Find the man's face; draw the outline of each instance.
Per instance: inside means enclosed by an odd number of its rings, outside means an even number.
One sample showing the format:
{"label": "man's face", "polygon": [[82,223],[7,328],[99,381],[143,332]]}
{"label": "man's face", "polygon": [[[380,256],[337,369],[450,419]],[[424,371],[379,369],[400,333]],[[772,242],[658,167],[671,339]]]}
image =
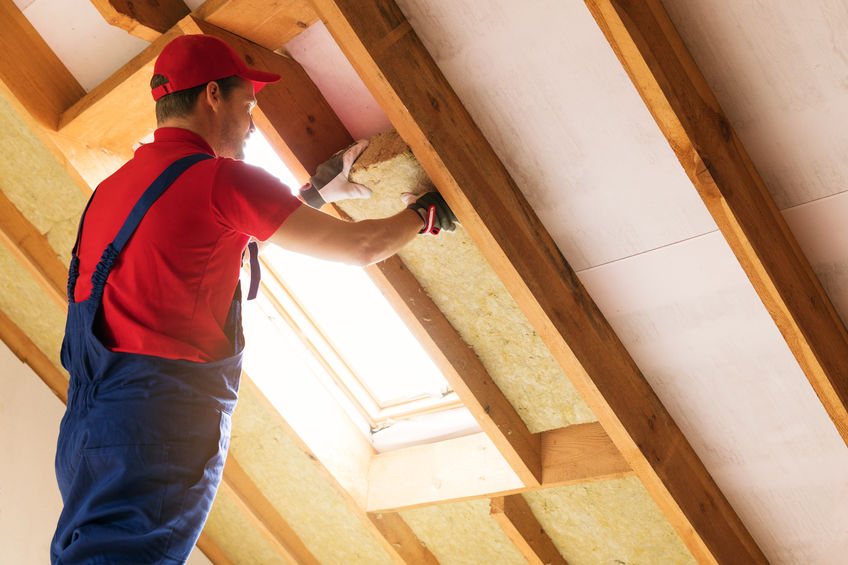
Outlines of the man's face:
{"label": "man's face", "polygon": [[255,129],[251,115],[252,110],[256,103],[252,82],[244,80],[239,82],[238,86],[231,91],[228,99],[224,100],[222,105],[221,122],[221,132],[219,146],[216,151],[219,156],[240,159],[244,159],[244,148],[247,138]]}

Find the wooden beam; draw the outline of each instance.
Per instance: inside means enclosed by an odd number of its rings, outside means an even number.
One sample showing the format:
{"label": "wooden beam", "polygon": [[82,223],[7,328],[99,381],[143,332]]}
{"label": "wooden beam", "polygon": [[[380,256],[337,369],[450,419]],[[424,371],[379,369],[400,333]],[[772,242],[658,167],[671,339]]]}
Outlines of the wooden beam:
{"label": "wooden beam", "polygon": [[109,24],[120,28],[137,37],[150,42],[154,41],[163,33],[173,26],[182,18],[188,15],[190,11],[183,0],[90,0]]}
{"label": "wooden beam", "polygon": [[318,20],[317,16],[310,0],[208,0],[192,14],[197,18],[218,26],[268,49],[275,51]]}
{"label": "wooden beam", "polygon": [[0,36],[0,78],[19,102],[33,117],[38,123],[51,130],[56,130],[61,113],[82,97],[85,93],[84,89],[68,70],[25,17],[12,0],[0,0],[0,21],[4,22]]}
{"label": "wooden beam", "polygon": [[392,512],[436,504],[483,498],[624,477],[633,475],[633,472],[598,422],[570,426],[542,433],[542,483],[535,485],[523,484],[487,434],[483,433],[391,451],[373,456],[369,471],[368,512]]}
{"label": "wooden beam", "polygon": [[848,352],[848,333],[769,193],[763,181],[659,0],[624,2],[604,0],[585,0],[588,6],[717,224],[844,440],[848,445],[848,380],[845,369]]}
{"label": "wooden beam", "polygon": [[206,556],[213,565],[234,565],[234,564],[225,553],[205,532],[201,532],[196,544],[197,548]]}
{"label": "wooden beam", "polygon": [[567,561],[562,556],[547,533],[534,516],[530,507],[524,498],[519,494],[503,497],[493,498],[490,503],[490,513],[495,520],[530,565],[567,565]]}
{"label": "wooden beam", "polygon": [[20,361],[28,365],[36,373],[55,396],[66,404],[67,398],[68,378],[53,363],[19,327],[0,309],[0,338]]}
{"label": "wooden beam", "polygon": [[301,565],[321,565],[318,561],[252,480],[238,463],[235,457],[228,457],[224,471],[224,479],[221,484],[221,490],[237,504],[254,525],[285,559],[289,562]]}
{"label": "wooden beam", "polygon": [[765,557],[569,265],[395,3],[391,0],[378,0],[364,4],[353,0],[314,0],[319,15],[423,167],[458,216],[464,226],[614,442],[697,560],[704,563],[766,563]]}
{"label": "wooden beam", "polygon": [[432,553],[408,525],[399,514],[393,513],[368,514],[370,520],[407,563],[418,565],[438,565],[438,561]]}
{"label": "wooden beam", "polygon": [[369,275],[443,374],[448,382],[524,484],[530,486],[540,484],[542,479],[541,444],[540,434],[533,434],[491,378],[483,364],[421,287],[419,283],[397,256],[365,269]]}
{"label": "wooden beam", "polygon": [[67,299],[65,295],[54,291],[64,287],[67,280],[67,268],[58,257],[44,235],[38,231],[8,199],[0,189],[0,240],[12,254],[27,270],[36,282],[59,307],[67,308]]}

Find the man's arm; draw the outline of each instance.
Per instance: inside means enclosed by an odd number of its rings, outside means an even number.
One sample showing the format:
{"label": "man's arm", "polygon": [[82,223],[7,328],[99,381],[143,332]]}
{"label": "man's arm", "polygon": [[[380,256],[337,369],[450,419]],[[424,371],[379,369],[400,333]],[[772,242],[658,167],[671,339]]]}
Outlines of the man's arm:
{"label": "man's arm", "polygon": [[282,248],[319,258],[361,266],[378,262],[393,255],[416,236],[423,227],[423,221],[419,214],[408,208],[393,216],[379,219],[371,219],[354,222],[344,221],[306,206],[301,206],[289,216],[268,240]]}

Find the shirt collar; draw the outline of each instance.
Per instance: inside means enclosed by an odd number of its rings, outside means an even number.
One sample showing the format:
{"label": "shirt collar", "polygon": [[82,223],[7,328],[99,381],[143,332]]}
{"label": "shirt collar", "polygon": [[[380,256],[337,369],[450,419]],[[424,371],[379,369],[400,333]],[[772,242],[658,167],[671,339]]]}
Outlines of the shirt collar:
{"label": "shirt collar", "polygon": [[154,142],[174,142],[189,143],[197,146],[201,151],[209,154],[215,156],[214,150],[209,145],[201,136],[194,132],[182,128],[170,127],[163,127],[155,130],[154,135]]}

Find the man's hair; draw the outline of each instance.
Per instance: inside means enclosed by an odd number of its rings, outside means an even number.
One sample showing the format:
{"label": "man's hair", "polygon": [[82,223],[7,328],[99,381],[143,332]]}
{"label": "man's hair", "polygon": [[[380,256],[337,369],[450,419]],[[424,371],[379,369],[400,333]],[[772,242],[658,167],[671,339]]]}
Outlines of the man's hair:
{"label": "man's hair", "polygon": [[[158,99],[155,108],[157,123],[161,124],[168,118],[182,117],[191,113],[199,97],[205,91],[207,83],[198,86],[168,94]],[[223,98],[228,99],[231,93],[244,79],[237,76],[231,76],[213,81],[217,83]],[[151,89],[168,83],[168,79],[164,75],[156,74],[151,80],[150,85]]]}

